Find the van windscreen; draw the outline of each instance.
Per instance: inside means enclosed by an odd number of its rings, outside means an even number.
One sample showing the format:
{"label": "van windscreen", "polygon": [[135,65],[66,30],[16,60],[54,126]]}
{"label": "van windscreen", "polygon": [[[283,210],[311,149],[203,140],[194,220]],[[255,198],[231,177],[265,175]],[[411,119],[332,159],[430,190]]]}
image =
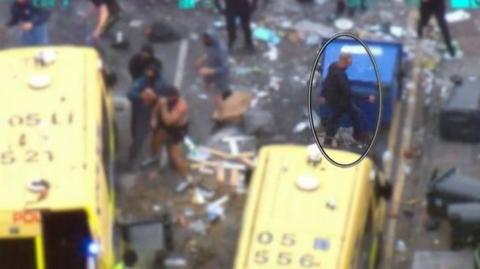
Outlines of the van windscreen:
{"label": "van windscreen", "polygon": [[35,249],[34,244],[34,238],[19,239],[21,238],[14,238],[12,239],[0,239],[0,268],[13,268],[32,269],[36,269]]}
{"label": "van windscreen", "polygon": [[44,241],[44,246],[46,262],[46,269],[86,269],[87,251],[88,245],[91,241],[91,235],[88,228],[86,211],[78,210],[76,211],[54,212],[46,212],[42,214]]}

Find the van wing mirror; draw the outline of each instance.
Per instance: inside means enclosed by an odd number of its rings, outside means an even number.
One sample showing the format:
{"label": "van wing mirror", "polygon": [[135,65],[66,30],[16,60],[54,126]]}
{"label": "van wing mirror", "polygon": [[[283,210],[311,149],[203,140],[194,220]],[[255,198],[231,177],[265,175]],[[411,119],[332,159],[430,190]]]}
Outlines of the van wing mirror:
{"label": "van wing mirror", "polygon": [[117,77],[116,73],[112,72],[105,72],[104,77],[105,83],[108,88],[111,89],[116,85],[117,81]]}
{"label": "van wing mirror", "polygon": [[376,187],[376,193],[377,197],[380,197],[385,199],[386,200],[390,200],[392,196],[393,191],[393,187],[392,185],[389,181],[385,181],[383,182],[377,181],[375,185]]}

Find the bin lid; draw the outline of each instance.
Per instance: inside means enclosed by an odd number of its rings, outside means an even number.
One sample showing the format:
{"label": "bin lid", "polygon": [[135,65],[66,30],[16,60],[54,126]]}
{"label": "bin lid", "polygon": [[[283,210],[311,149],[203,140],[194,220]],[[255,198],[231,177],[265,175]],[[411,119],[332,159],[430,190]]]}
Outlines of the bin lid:
{"label": "bin lid", "polygon": [[[373,84],[377,83],[375,72],[372,63],[368,54],[362,45],[354,39],[348,38],[338,38],[331,42],[324,51],[321,68],[322,79],[326,77],[329,65],[338,60],[338,57],[343,50],[352,53],[353,59],[352,65],[347,70],[347,75],[352,82],[365,82]],[[368,46],[375,59],[382,84],[391,85],[395,82],[396,76],[396,72],[399,68],[401,61],[402,45],[398,43],[378,41],[363,41]]]}
{"label": "bin lid", "polygon": [[480,203],[475,203],[470,202],[472,203],[465,203],[453,204],[449,205],[447,209],[448,213],[448,217],[451,218],[455,215],[459,216],[463,223],[480,223]]}

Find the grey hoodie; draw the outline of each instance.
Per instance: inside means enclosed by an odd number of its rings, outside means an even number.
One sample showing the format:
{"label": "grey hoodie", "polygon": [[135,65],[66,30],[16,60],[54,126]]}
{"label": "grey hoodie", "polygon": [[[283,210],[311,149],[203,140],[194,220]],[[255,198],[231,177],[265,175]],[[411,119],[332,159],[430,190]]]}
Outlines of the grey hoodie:
{"label": "grey hoodie", "polygon": [[216,71],[214,75],[206,78],[206,83],[212,83],[216,91],[222,92],[229,89],[229,76],[228,55],[228,51],[226,47],[219,41],[217,37],[210,33],[207,34],[213,42],[210,46],[205,47],[206,51],[207,61],[206,66],[213,69]]}

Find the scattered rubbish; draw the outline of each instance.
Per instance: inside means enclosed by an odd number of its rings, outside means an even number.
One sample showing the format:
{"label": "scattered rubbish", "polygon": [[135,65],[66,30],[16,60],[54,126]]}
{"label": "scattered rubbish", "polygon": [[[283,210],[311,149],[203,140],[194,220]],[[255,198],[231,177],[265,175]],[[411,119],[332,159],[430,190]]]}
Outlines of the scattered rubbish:
{"label": "scattered rubbish", "polygon": [[152,210],[157,213],[161,211],[162,209],[162,207],[160,205],[156,204],[155,203],[152,207]]}
{"label": "scattered rubbish", "polygon": [[276,44],[280,43],[280,39],[277,34],[273,31],[267,28],[261,27],[257,28],[256,28],[253,33],[253,37],[258,40],[263,41],[267,43],[273,45],[278,45]]}
{"label": "scattered rubbish", "polygon": [[222,219],[224,218],[224,214],[225,210],[223,206],[227,201],[228,203],[229,197],[226,195],[214,201],[206,206],[207,217],[210,222],[212,222],[219,218]]}
{"label": "scattered rubbish", "polygon": [[414,217],[414,213],[413,210],[408,209],[404,209],[403,211],[403,215],[408,218],[410,218]]}
{"label": "scattered rubbish", "polygon": [[217,28],[221,28],[225,27],[225,22],[222,20],[218,20],[220,21],[215,21],[213,24],[214,27]]}
{"label": "scattered rubbish", "polygon": [[194,204],[198,204],[200,205],[205,203],[206,201],[206,199],[202,194],[198,188],[195,188],[193,191],[192,203]]}
{"label": "scattered rubbish", "polygon": [[183,267],[187,266],[187,260],[183,257],[177,256],[173,256],[175,257],[170,257],[166,258],[163,265],[170,268],[171,267],[177,268],[175,267]]}
{"label": "scattered rubbish", "polygon": [[302,20],[298,22],[292,27],[297,31],[303,33],[316,33],[316,34],[321,36],[322,37],[328,37],[334,34],[335,30],[331,27],[329,27],[320,23],[309,21],[311,20]]}
{"label": "scattered rubbish", "polygon": [[131,22],[130,20],[129,26],[132,28],[139,28],[143,25],[143,21],[141,20],[132,20]]}
{"label": "scattered rubbish", "polygon": [[409,165],[405,164],[403,167],[403,170],[406,175],[410,175],[412,171],[412,167]]}
{"label": "scattered rubbish", "polygon": [[193,231],[202,235],[205,235],[207,230],[207,227],[205,223],[201,220],[195,220],[197,221],[193,221],[190,225],[190,229]]}
{"label": "scattered rubbish", "polygon": [[193,141],[189,136],[186,136],[184,139],[184,145],[188,148],[189,152],[191,152],[196,151],[197,147]]}
{"label": "scattered rubbish", "polygon": [[408,148],[410,149],[405,149],[403,152],[403,156],[408,159],[410,159],[417,158],[421,156],[422,152],[420,148]]}
{"label": "scattered rubbish", "polygon": [[268,58],[271,61],[276,61],[278,59],[278,55],[279,55],[277,47],[273,46],[270,46],[268,51],[266,52],[265,52],[264,56]]}
{"label": "scattered rubbish", "polygon": [[193,217],[195,214],[195,212],[193,208],[186,207],[183,212],[183,214],[187,217]]}
{"label": "scattered rubbish", "polygon": [[245,114],[245,121],[244,121],[246,133],[250,135],[266,135],[273,134],[275,129],[275,120],[273,115],[271,111],[259,109],[252,109]]}
{"label": "scattered rubbish", "polygon": [[196,5],[197,0],[179,0],[178,3],[178,7],[181,9],[194,9]]}
{"label": "scattered rubbish", "polygon": [[386,150],[382,155],[382,164],[385,165],[391,161],[392,155],[390,151],[388,150]]}
{"label": "scattered rubbish", "polygon": [[191,33],[190,35],[190,39],[195,41],[199,40],[200,37],[199,34],[195,33]]}
{"label": "scattered rubbish", "polygon": [[321,42],[321,36],[319,35],[315,35],[313,34],[308,36],[307,37],[305,41],[305,42],[307,46],[318,46]]}
{"label": "scattered rubbish", "polygon": [[395,246],[396,251],[399,252],[405,252],[407,251],[407,247],[405,242],[402,240],[397,240]]}
{"label": "scattered rubbish", "polygon": [[297,123],[293,129],[294,134],[295,133],[299,133],[303,131],[308,128],[310,124],[309,123],[308,121],[303,121],[298,123]]}
{"label": "scattered rubbish", "polygon": [[338,18],[340,19],[336,19],[334,22],[335,27],[339,30],[346,31],[350,30],[353,28],[354,24],[352,20],[345,18]]}
{"label": "scattered rubbish", "polygon": [[252,94],[248,92],[244,91],[233,91],[231,95],[219,105],[219,108],[215,110],[212,117],[216,121],[226,123],[224,122],[237,123],[243,121],[244,115],[248,110],[252,99]]}
{"label": "scattered rubbish", "polygon": [[208,95],[204,93],[199,94],[197,95],[199,99],[207,100],[208,99]]}
{"label": "scattered rubbish", "polygon": [[398,26],[390,26],[389,32],[395,37],[397,38],[401,38],[405,33],[404,29],[402,27]]}
{"label": "scattered rubbish", "polygon": [[455,10],[457,11],[448,12],[446,15],[446,19],[448,23],[455,23],[463,21],[470,19],[471,15],[470,13],[465,11],[466,10]]}
{"label": "scattered rubbish", "polygon": [[200,186],[199,185],[198,190],[201,194],[204,197],[208,199],[212,199],[214,197],[215,193],[214,191],[210,190],[207,188],[203,186]]}
{"label": "scattered rubbish", "polygon": [[185,180],[185,181],[180,182],[177,186],[175,190],[177,193],[181,193],[185,191],[191,184],[189,181]]}
{"label": "scattered rubbish", "polygon": [[162,21],[158,21],[156,22],[155,22],[150,26],[145,29],[145,34],[146,36],[151,42],[156,43],[162,43],[173,42],[177,41],[181,39],[181,36],[167,23]]}
{"label": "scattered rubbish", "polygon": [[115,40],[114,41],[112,44],[112,48],[119,49],[128,49],[130,45],[129,46],[129,42],[124,38],[124,36],[123,32],[119,31],[118,31],[115,36]]}

